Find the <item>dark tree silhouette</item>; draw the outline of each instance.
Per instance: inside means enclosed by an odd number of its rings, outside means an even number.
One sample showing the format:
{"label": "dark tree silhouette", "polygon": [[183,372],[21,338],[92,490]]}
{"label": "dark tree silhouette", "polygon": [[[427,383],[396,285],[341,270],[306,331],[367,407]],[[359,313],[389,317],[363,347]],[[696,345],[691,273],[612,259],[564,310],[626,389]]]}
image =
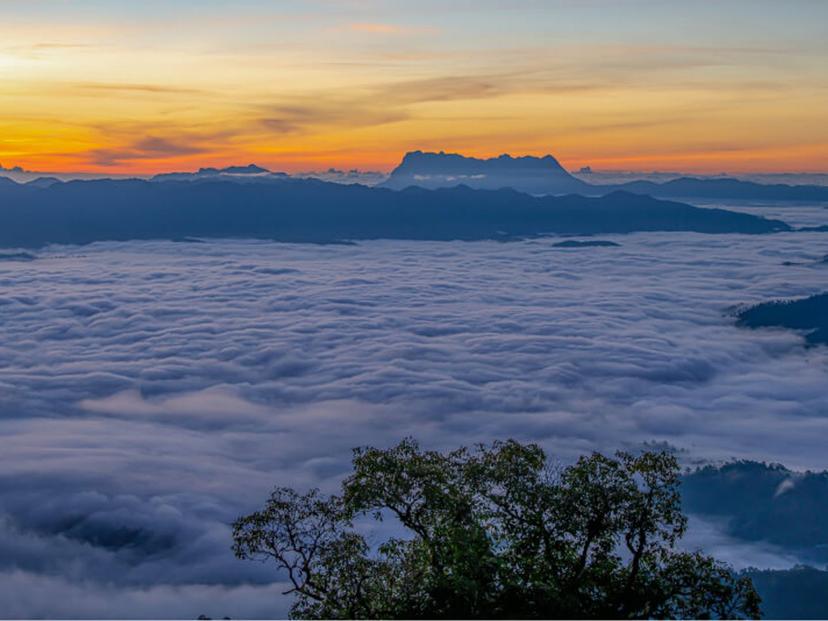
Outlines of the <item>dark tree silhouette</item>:
{"label": "dark tree silhouette", "polygon": [[[687,528],[680,507],[678,462],[669,453],[618,454],[612,458],[595,453],[566,468],[551,468],[541,447],[509,441],[443,454],[422,449],[409,438],[390,450],[367,448],[355,450],[353,474],[344,481],[341,495],[325,497],[316,490],[303,494],[287,488],[275,489],[263,510],[239,519],[234,526],[234,551],[242,559],[271,559],[286,573],[296,597],[290,614],[298,618],[758,618],[760,601],[749,579],[735,576],[728,566],[700,553],[678,552],[675,544]],[[354,526],[355,519],[396,520],[406,537],[392,538],[373,549]]]}

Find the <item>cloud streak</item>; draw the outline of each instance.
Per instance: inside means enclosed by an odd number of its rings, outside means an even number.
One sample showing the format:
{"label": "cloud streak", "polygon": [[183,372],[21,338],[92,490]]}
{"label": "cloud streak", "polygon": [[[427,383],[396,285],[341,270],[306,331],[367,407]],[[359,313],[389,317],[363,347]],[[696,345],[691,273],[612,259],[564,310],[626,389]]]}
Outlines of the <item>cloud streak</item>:
{"label": "cloud streak", "polygon": [[353,22],[336,29],[372,35],[388,35],[405,36],[429,34],[436,34],[439,32],[436,28],[430,27],[421,27],[403,26],[396,24],[377,22]]}

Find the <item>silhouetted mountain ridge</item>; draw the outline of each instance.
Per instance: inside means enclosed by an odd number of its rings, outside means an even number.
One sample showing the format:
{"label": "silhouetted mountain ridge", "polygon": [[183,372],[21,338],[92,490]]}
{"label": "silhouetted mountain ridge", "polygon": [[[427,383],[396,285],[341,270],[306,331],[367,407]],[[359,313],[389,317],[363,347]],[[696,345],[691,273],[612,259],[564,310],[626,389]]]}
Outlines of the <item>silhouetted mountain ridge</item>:
{"label": "silhouetted mountain ridge", "polygon": [[271,171],[255,164],[230,166],[222,168],[206,167],[199,168],[196,172],[182,172],[162,173],[152,177],[151,181],[190,181],[213,180],[225,178],[240,182],[249,181],[255,182],[283,180],[290,177],[285,173]]}
{"label": "silhouetted mountain ridge", "polygon": [[507,154],[488,159],[479,159],[452,153],[413,151],[405,154],[399,166],[393,170],[387,181],[379,185],[393,189],[401,189],[412,186],[434,189],[465,184],[477,189],[498,189],[507,187],[532,194],[561,193],[582,193],[590,189],[590,185],[571,176],[552,155],[540,157],[530,156],[513,157]]}
{"label": "silhouetted mountain ridge", "polygon": [[718,199],[776,201],[828,201],[828,186],[819,186],[776,184],[770,185],[730,178],[716,178],[704,179],[689,177],[685,177],[661,183],[656,183],[649,181],[634,181],[616,187],[639,193],[660,197]]}
{"label": "silhouetted mountain ridge", "polygon": [[765,541],[817,560],[828,561],[828,520],[824,519],[828,511],[828,472],[794,472],[778,464],[769,464],[751,461],[737,461],[718,466],[706,466],[684,476],[682,484],[682,497],[685,510],[691,513],[727,518],[727,531],[731,536],[748,541]]}
{"label": "silhouetted mountain ridge", "polygon": [[151,182],[134,179],[120,180],[73,181],[42,188],[14,185],[0,188],[0,246],[22,247],[56,243],[85,243],[100,240],[242,237],[302,242],[329,242],[364,239],[461,240],[500,239],[551,234],[593,234],[641,231],[693,231],[705,233],[766,233],[791,230],[784,222],[718,209],[704,209],[619,191],[598,199],[580,196],[534,197],[511,190],[483,191],[462,187],[434,190],[411,188],[401,191],[331,183],[310,179],[286,179],[279,183],[243,183],[221,180]]}
{"label": "silhouetted mountain ridge", "polygon": [[250,164],[245,166],[231,166],[219,169],[210,167],[205,168],[205,167],[200,168],[198,172],[202,174],[266,174],[271,173],[271,171],[255,164]]}
{"label": "silhouetted mountain ridge", "polygon": [[394,189],[399,189],[413,185],[428,188],[452,187],[461,183],[480,189],[495,189],[508,187],[532,194],[554,194],[579,193],[587,195],[603,195],[615,190],[622,190],[664,198],[688,198],[775,201],[828,201],[828,187],[822,186],[777,184],[769,185],[729,178],[706,179],[686,177],[661,183],[649,181],[636,181],[612,185],[591,184],[571,176],[551,154],[541,157],[528,156],[516,157],[505,155],[489,159],[480,159],[456,154],[415,151],[406,154],[400,164],[382,185]]}
{"label": "silhouetted mountain ridge", "polygon": [[828,571],[806,566],[798,566],[788,570],[769,570],[751,569],[744,572],[753,582],[762,599],[761,610],[765,619],[828,619]]}
{"label": "silhouetted mountain ridge", "polygon": [[50,186],[58,183],[62,183],[62,181],[55,177],[39,177],[25,183],[28,186],[42,188]]}

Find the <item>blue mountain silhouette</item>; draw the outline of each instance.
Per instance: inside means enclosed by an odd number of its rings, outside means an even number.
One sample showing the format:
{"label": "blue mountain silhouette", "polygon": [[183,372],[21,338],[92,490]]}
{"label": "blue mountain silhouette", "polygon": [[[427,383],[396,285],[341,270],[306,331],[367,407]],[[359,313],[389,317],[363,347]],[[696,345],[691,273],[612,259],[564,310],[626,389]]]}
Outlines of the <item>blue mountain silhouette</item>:
{"label": "blue mountain silhouette", "polygon": [[791,229],[783,222],[720,209],[704,209],[619,191],[597,199],[575,195],[535,197],[512,190],[476,190],[465,186],[434,190],[411,188],[401,191],[290,178],[263,183],[246,183],[221,179],[190,181],[101,180],[58,183],[44,187],[14,184],[0,185],[0,247],[34,247],[50,243],[85,243],[104,240],[240,237],[305,242],[330,242],[362,239],[461,240],[502,239],[549,234],[598,234],[640,231],[693,231],[707,233],[767,233]]}
{"label": "blue mountain silhouette", "polygon": [[222,178],[231,178],[238,181],[269,181],[281,179],[288,177],[287,173],[274,172],[254,164],[243,166],[231,166],[223,168],[203,167],[195,172],[183,172],[163,173],[153,176],[152,181],[183,181],[214,180]]}
{"label": "blue mountain silhouette", "polygon": [[395,189],[416,186],[433,189],[455,186],[461,184],[480,189],[511,188],[532,194],[557,194],[577,193],[588,195],[603,195],[618,190],[664,198],[796,201],[828,201],[828,187],[808,185],[764,184],[728,178],[698,178],[686,177],[662,183],[647,181],[635,181],[622,184],[608,185],[591,184],[571,176],[552,155],[515,157],[504,155],[489,159],[481,159],[455,154],[414,151],[406,154],[398,167],[394,169],[383,186]]}
{"label": "blue mountain silhouette", "polygon": [[541,157],[526,156],[514,158],[507,154],[491,159],[470,158],[458,154],[436,153],[414,151],[406,154],[398,167],[394,169],[383,187],[398,189],[415,186],[432,189],[464,184],[479,189],[499,189],[508,187],[532,194],[590,193],[592,186],[570,175],[551,154]]}

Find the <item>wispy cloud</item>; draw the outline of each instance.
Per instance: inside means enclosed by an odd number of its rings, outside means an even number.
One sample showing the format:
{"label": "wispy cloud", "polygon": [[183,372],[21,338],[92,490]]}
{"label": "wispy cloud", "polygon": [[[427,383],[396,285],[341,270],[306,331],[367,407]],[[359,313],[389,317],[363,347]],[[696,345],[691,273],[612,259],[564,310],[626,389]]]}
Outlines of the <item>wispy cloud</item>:
{"label": "wispy cloud", "polygon": [[390,23],[372,22],[353,22],[334,28],[334,30],[345,31],[375,35],[396,35],[401,36],[431,34],[435,34],[439,32],[438,28],[430,27],[424,27],[404,26]]}
{"label": "wispy cloud", "polygon": [[211,142],[219,136],[213,135],[193,135],[179,134],[165,137],[156,135],[122,137],[118,143],[114,143],[110,146],[90,150],[85,154],[88,159],[97,166],[103,166],[107,167],[116,166],[126,161],[147,160],[157,161],[205,153],[211,149]]}
{"label": "wispy cloud", "polygon": [[87,82],[85,83],[76,83],[67,85],[66,88],[81,91],[120,93],[168,94],[194,95],[201,94],[205,94],[205,90],[189,87],[162,84],[142,83],[98,82]]}
{"label": "wispy cloud", "polygon": [[496,96],[507,92],[507,86],[496,79],[470,76],[453,76],[440,78],[398,81],[364,88],[355,93],[321,92],[309,97],[291,98],[283,102],[262,106],[259,121],[262,126],[277,133],[295,133],[333,126],[362,127],[381,125],[415,118],[415,114],[411,107],[423,103],[483,99]]}
{"label": "wispy cloud", "polygon": [[404,32],[406,30],[397,25],[378,23],[350,23],[345,28],[352,31],[376,34],[399,34]]}
{"label": "wispy cloud", "polygon": [[265,129],[280,134],[288,134],[320,130],[334,126],[357,127],[368,127],[397,122],[409,118],[409,114],[405,111],[395,107],[380,108],[370,104],[363,98],[343,98],[328,94],[313,98],[299,98],[286,103],[279,103],[265,106],[260,109],[261,117],[256,120]]}

